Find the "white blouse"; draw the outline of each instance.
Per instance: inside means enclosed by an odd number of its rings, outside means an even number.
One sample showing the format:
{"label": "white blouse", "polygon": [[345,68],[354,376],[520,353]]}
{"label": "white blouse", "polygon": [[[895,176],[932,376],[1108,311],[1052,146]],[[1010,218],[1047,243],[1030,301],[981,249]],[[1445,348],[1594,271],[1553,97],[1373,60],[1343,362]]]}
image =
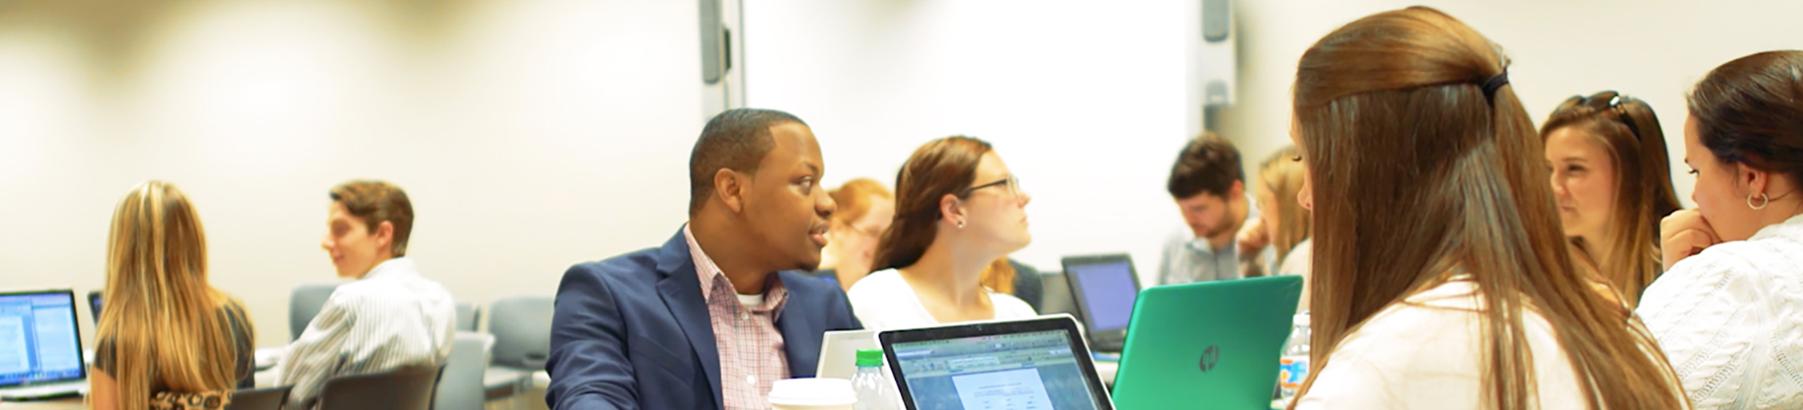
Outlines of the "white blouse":
{"label": "white blouse", "polygon": [[[1363,325],[1346,336],[1331,355],[1308,394],[1300,399],[1297,409],[1477,409],[1486,386],[1481,381],[1484,374],[1480,312],[1482,302],[1470,281],[1452,281],[1406,298],[1409,303],[1392,304],[1366,320]],[[1587,404],[1572,367],[1548,321],[1530,309],[1523,316],[1525,338],[1532,357],[1539,408],[1582,408]]]}
{"label": "white blouse", "polygon": [[[943,324],[934,318],[920,301],[919,296],[895,269],[886,269],[871,274],[855,283],[847,294],[855,314],[865,329],[876,331],[936,326]],[[1032,307],[1015,296],[990,291],[989,295],[994,309],[994,320],[1010,320],[1032,318],[1038,316]]]}
{"label": "white blouse", "polygon": [[1747,240],[1718,244],[1673,266],[1645,290],[1637,311],[1666,354],[1696,408],[1763,409],[1768,408],[1803,409],[1803,215],[1764,228]]}

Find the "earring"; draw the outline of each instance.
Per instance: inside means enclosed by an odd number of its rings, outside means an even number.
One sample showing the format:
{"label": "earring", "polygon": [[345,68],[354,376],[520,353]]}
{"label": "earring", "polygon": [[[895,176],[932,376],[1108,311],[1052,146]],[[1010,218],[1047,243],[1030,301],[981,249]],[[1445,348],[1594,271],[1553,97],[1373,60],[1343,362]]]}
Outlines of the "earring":
{"label": "earring", "polygon": [[961,219],[962,220],[958,220],[955,224],[957,228],[962,229],[965,227],[965,221]]}
{"label": "earring", "polygon": [[1746,200],[1746,203],[1748,207],[1754,210],[1761,210],[1768,206],[1770,199],[1768,195],[1764,193],[1757,193],[1757,195],[1760,200],[1756,206],[1754,202],[1755,195],[1750,193]]}

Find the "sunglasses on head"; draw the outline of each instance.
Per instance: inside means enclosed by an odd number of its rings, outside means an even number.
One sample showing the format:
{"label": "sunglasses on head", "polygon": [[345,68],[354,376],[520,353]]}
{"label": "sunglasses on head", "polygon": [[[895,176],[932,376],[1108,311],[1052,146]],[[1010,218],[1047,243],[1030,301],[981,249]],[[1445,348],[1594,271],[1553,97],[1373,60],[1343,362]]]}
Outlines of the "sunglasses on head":
{"label": "sunglasses on head", "polygon": [[[1616,120],[1628,128],[1632,136],[1637,140],[1641,140],[1641,135],[1635,122],[1624,106],[1636,100],[1613,91],[1608,91],[1610,98],[1605,101],[1587,96],[1575,96],[1571,98],[1580,106],[1593,107],[1599,110],[1607,110],[1615,114]],[[1606,105],[1600,105],[1597,103],[1606,103]]]}

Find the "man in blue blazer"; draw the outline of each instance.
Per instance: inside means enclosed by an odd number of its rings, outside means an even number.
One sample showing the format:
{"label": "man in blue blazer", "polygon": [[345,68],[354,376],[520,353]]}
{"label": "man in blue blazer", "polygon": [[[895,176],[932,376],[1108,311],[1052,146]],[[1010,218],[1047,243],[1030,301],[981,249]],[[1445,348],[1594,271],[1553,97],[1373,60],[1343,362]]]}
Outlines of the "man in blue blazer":
{"label": "man in blue blazer", "polygon": [[816,139],[802,120],[781,111],[735,108],[710,119],[690,157],[690,223],[661,246],[571,267],[565,274],[556,297],[548,372],[552,378],[545,401],[553,409],[766,409],[770,385],[780,378],[812,377],[824,331],[860,328],[843,291],[836,285],[802,274],[817,268],[834,204],[818,182],[825,168]]}

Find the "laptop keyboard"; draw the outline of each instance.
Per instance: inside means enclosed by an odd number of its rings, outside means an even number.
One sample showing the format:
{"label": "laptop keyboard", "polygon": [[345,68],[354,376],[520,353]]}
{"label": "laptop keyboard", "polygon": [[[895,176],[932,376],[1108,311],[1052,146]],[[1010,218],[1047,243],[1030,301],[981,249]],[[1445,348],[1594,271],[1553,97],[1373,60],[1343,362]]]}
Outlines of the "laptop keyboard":
{"label": "laptop keyboard", "polygon": [[74,396],[85,394],[87,390],[87,383],[83,381],[49,384],[24,387],[17,387],[0,389],[0,399],[22,400],[27,399],[41,399]]}

